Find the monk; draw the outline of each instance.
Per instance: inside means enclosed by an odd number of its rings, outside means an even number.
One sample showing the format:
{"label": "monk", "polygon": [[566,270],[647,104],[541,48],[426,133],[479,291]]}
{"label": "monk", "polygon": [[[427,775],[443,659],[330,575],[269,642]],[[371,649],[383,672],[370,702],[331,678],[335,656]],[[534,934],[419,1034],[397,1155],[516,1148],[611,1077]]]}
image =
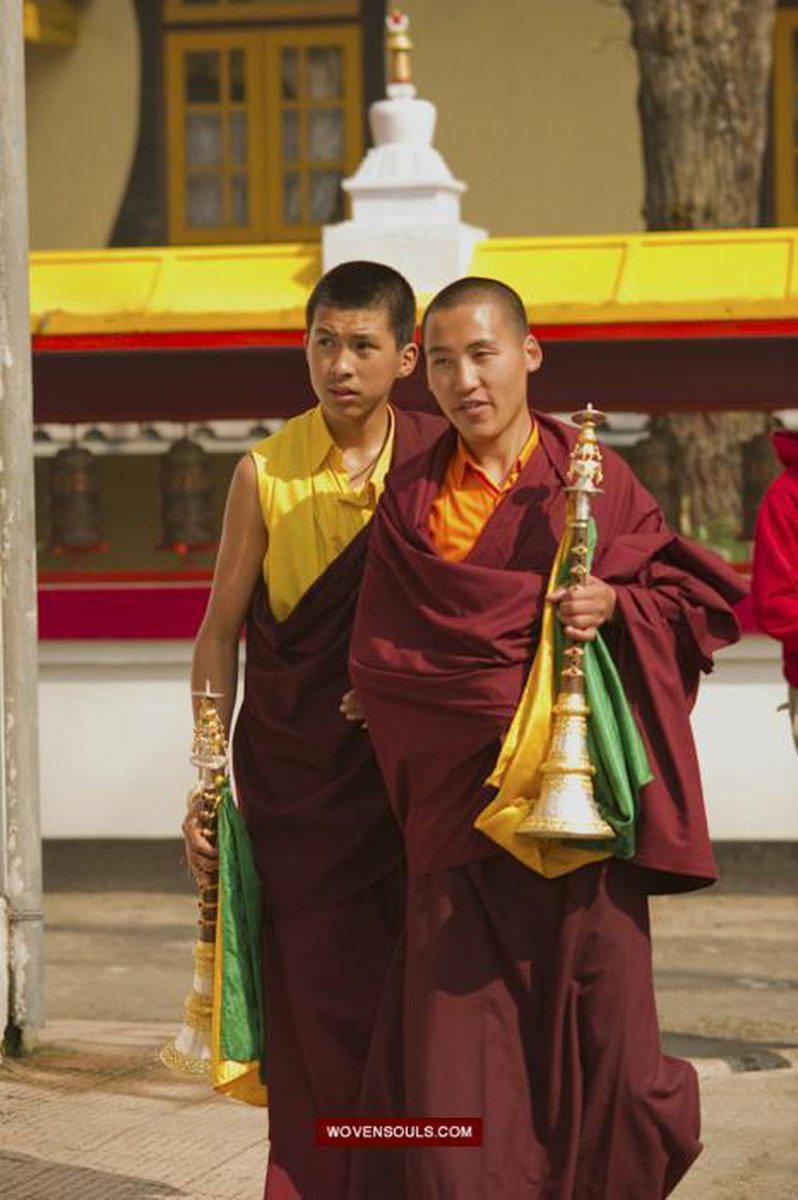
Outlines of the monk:
{"label": "monk", "polygon": [[782,429],[773,433],[773,446],[785,470],[770,485],[763,498],[757,518],[752,577],[752,599],[757,620],[762,630],[782,643],[784,673],[788,689],[788,707],[794,742],[798,750],[798,432]]}
{"label": "monk", "polygon": [[[347,723],[339,707],[348,689],[348,648],[369,526],[389,468],[405,460],[441,431],[439,417],[407,415],[389,405],[394,382],[411,374],[416,362],[414,295],[402,275],[376,263],[350,262],[334,268],[319,281],[307,304],[306,358],[317,404],[256,445],[237,464],[230,488],[211,594],[194,652],[192,686],[221,692],[220,714],[229,728],[234,708],[240,633],[246,622],[246,665],[243,700],[233,735],[234,778],[263,886],[265,929],[263,951],[270,1153],[265,1191],[266,1200],[339,1200],[345,1195],[348,1163],[345,1150],[314,1147],[314,1118],[354,1111],[376,1007],[403,918],[404,881],[402,841],[364,730]],[[190,813],[184,826],[188,861],[200,883],[215,866],[215,849],[204,839],[197,814]]]}
{"label": "monk", "polygon": [[[386,987],[362,1100],[363,1115],[476,1119],[484,1122],[482,1145],[357,1150],[348,1200],[658,1200],[671,1192],[700,1151],[698,1083],[692,1065],[662,1054],[653,992],[647,894],[702,888],[716,878],[689,718],[700,672],[711,669],[713,651],[739,636],[732,606],[742,594],[736,574],[717,558],[669,531],[656,504],[619,457],[605,449],[603,490],[594,507],[598,536],[591,572],[582,588],[546,590],[566,520],[566,473],[577,430],[529,408],[526,385],[543,358],[517,294],[497,281],[469,277],[444,288],[426,310],[423,333],[429,387],[451,426],[428,450],[392,474],[373,525],[351,647],[350,676],[403,831],[409,877],[405,933]],[[632,854],[563,844],[553,876],[537,872],[474,826],[496,793],[488,783],[535,657],[547,602],[554,607],[569,637],[586,644],[601,630],[624,687],[648,762]]]}

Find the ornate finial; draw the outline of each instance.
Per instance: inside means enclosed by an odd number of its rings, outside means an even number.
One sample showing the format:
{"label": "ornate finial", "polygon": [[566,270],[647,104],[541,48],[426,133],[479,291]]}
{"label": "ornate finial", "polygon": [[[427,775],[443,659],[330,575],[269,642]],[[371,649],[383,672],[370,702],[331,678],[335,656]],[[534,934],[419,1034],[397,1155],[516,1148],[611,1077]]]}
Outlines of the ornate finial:
{"label": "ornate finial", "polygon": [[572,419],[580,428],[579,436],[571,454],[568,472],[569,492],[598,492],[603,479],[601,451],[596,432],[597,426],[605,420],[605,415],[588,402],[585,408],[573,414]]}
{"label": "ornate finial", "polygon": [[412,85],[410,55],[413,45],[408,33],[409,25],[409,17],[399,9],[391,9],[386,18],[386,46],[389,56],[388,85]]}
{"label": "ornate finial", "polygon": [[211,691],[210,684],[207,680],[204,692],[193,693],[199,700],[198,711],[195,723],[191,762],[202,771],[215,772],[223,770],[227,761],[227,742],[223,725],[216,706],[216,700],[220,698],[220,694]]}

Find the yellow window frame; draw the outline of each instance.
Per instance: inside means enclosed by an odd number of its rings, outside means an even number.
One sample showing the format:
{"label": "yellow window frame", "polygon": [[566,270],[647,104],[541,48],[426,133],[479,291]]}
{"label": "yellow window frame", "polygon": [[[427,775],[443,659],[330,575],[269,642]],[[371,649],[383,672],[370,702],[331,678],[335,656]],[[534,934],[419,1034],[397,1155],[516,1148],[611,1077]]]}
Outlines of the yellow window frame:
{"label": "yellow window frame", "polygon": [[[265,224],[263,189],[258,185],[264,174],[264,145],[261,98],[262,93],[260,41],[262,34],[242,30],[237,32],[169,33],[166,39],[166,76],[169,224],[171,241],[176,244],[234,243],[255,241],[262,237]],[[186,115],[189,110],[203,112],[204,105],[188,105],[184,99],[184,58],[191,51],[219,51],[221,56],[220,104],[208,104],[207,111],[219,111],[222,117],[223,142],[226,146],[228,125],[226,118],[231,108],[243,107],[247,120],[247,147],[246,160],[248,221],[246,225],[226,225],[196,228],[188,224],[186,208],[186,184],[189,171],[186,165]],[[243,49],[245,59],[246,99],[234,106],[227,98],[227,50]],[[223,196],[231,185],[235,167],[223,168]],[[209,175],[218,173],[210,168]]]}
{"label": "yellow window frame", "polygon": [[212,6],[188,4],[183,0],[164,0],[163,21],[200,24],[246,22],[261,20],[314,20],[356,17],[361,15],[361,0],[303,0],[293,3],[282,0],[258,0],[254,3],[242,4],[224,0]]}
{"label": "yellow window frame", "polygon": [[77,45],[79,23],[80,7],[77,0],[23,0],[23,27],[25,40],[30,43],[66,47],[71,47]]}
{"label": "yellow window frame", "polygon": [[[302,208],[306,207],[308,173],[315,166],[322,170],[341,170],[344,177],[353,172],[363,153],[363,124],[361,104],[357,102],[362,95],[362,79],[359,28],[340,27],[301,29],[293,28],[278,30],[268,36],[266,77],[268,90],[265,104],[267,145],[276,148],[271,164],[277,184],[268,189],[268,222],[274,240],[300,240],[313,239],[319,237],[319,227],[309,222],[298,225],[286,225],[282,215],[282,187],[285,164],[283,159],[281,129],[281,113],[286,104],[282,99],[280,58],[283,48],[306,49],[313,46],[340,45],[343,49],[343,96],[337,101],[329,101],[327,107],[342,107],[344,115],[344,156],[340,162],[313,163],[303,156],[295,166],[300,174]],[[305,125],[309,108],[325,107],[325,103],[302,97],[290,106],[299,109],[301,125]]]}
{"label": "yellow window frame", "polygon": [[[353,172],[363,152],[361,43],[360,28],[353,26],[278,27],[265,30],[167,32],[166,37],[166,97],[168,173],[168,207],[170,239],[173,244],[203,244],[311,240],[320,238],[320,226],[308,222],[288,226],[282,218],[283,161],[282,156],[280,55],[284,48],[336,45],[343,47],[343,96],[328,105],[344,109],[344,159],[339,163],[317,163],[318,169],[340,169],[344,176]],[[245,55],[246,98],[241,106],[247,114],[247,174],[248,224],[198,228],[188,225],[186,206],[187,180],[185,118],[189,108],[184,99],[184,58],[187,52],[219,50],[222,54],[221,103],[209,105],[209,110],[223,113],[222,129],[227,130],[227,50],[242,49]],[[302,159],[296,168],[300,171],[304,198],[309,162]],[[325,105],[302,97],[294,105],[302,110]],[[228,165],[224,176],[227,188],[235,168]],[[202,111],[203,105],[190,105],[193,111]]]}
{"label": "yellow window frame", "polygon": [[798,81],[796,77],[794,44],[798,29],[798,9],[782,9],[777,12],[773,75],[774,148],[775,153],[774,172],[777,223],[781,226],[798,226],[798,140],[796,136],[796,123],[798,119]]}

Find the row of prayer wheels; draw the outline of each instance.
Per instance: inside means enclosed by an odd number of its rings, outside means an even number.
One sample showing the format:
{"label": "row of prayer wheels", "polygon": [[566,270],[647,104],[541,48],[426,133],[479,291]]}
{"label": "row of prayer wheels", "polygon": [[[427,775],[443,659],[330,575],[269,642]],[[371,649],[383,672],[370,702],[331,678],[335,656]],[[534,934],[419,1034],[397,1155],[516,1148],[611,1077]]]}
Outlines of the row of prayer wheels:
{"label": "row of prayer wheels", "polygon": [[[188,436],[173,443],[160,458],[161,521],[162,533],[160,548],[182,554],[203,552],[214,548],[217,538],[212,465],[211,455]],[[61,555],[77,554],[102,550],[102,508],[97,456],[85,447],[73,443],[59,450],[51,460],[48,484],[51,514],[51,552]]]}
{"label": "row of prayer wheels", "polygon": [[[181,553],[202,552],[214,548],[217,537],[211,454],[188,436],[175,441],[160,458],[161,519],[162,531],[161,548]],[[78,553],[102,549],[102,511],[97,457],[85,447],[75,443],[62,448],[52,459],[49,480],[52,521],[51,548],[56,554]],[[650,422],[646,437],[621,451],[640,479],[660,504],[670,527],[680,529],[683,486],[683,473],[679,459],[679,447],[666,422],[655,418]],[[763,493],[778,471],[769,436],[765,431],[742,445],[742,539],[753,538],[756,515]]]}

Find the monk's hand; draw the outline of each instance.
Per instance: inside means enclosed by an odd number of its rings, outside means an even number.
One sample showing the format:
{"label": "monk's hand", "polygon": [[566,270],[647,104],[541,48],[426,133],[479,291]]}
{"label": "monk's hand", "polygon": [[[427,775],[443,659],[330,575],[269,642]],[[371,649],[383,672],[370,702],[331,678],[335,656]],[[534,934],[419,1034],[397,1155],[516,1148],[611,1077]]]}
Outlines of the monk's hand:
{"label": "monk's hand", "polygon": [[344,694],[340,703],[339,710],[348,721],[360,723],[363,728],[368,727],[365,718],[365,714],[361,706],[360,701],[355,690],[351,689]]}
{"label": "monk's hand", "polygon": [[604,624],[612,620],[615,614],[617,599],[614,587],[589,574],[584,584],[579,586],[558,588],[549,596],[549,601],[557,606],[558,617],[564,626],[565,634],[574,641],[585,642],[594,640],[598,629]]}
{"label": "monk's hand", "polygon": [[207,815],[202,801],[194,801],[190,806],[182,825],[186,858],[191,872],[200,888],[208,887],[213,881],[218,867],[218,850],[208,839],[206,831]]}

